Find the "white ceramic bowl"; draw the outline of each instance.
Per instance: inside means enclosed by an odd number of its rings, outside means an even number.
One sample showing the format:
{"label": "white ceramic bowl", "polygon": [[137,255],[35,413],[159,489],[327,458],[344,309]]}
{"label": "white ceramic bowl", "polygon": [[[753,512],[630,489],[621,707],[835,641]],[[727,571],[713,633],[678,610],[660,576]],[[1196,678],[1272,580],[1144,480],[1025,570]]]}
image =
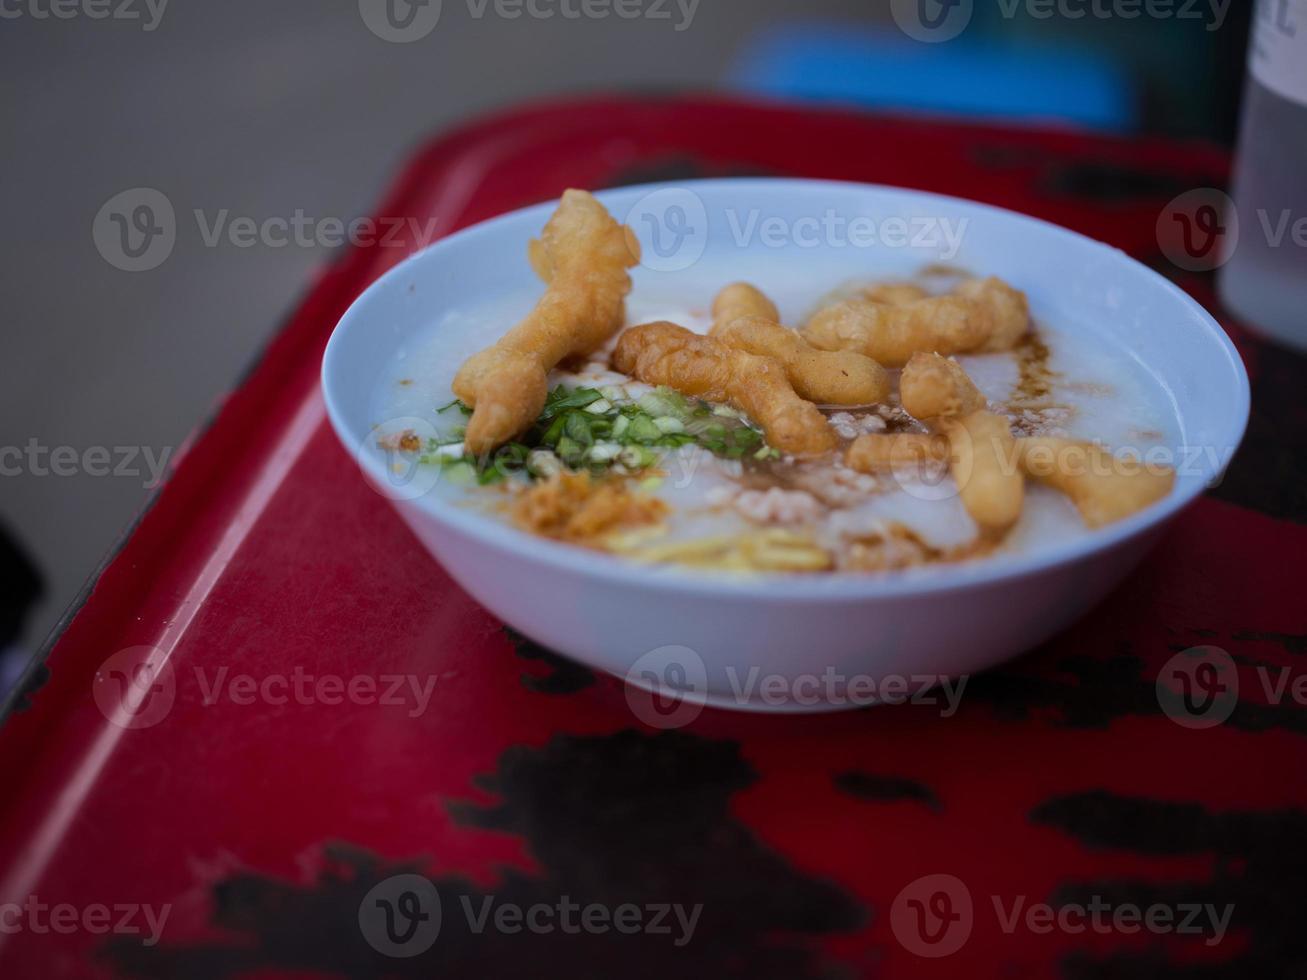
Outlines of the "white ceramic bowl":
{"label": "white ceramic bowl", "polygon": [[[1188,294],[1118,250],[1040,220],[976,203],[890,187],[800,180],[730,179],[621,189],[597,195],[616,217],[633,225],[646,249],[635,287],[707,262],[723,282],[748,277],[751,264],[778,256],[811,265],[819,282],[839,282],[835,268],[892,276],[943,258],[975,272],[1002,276],[1028,291],[1035,316],[1065,329],[1086,330],[1152,375],[1172,402],[1182,446],[1202,449],[1183,468],[1172,496],[1138,515],[1074,542],[1032,554],[932,569],[929,575],[906,577],[829,576],[735,579],[671,568],[648,568],[533,537],[429,495],[394,503],[421,543],[472,596],[513,627],[554,650],[648,688],[683,690],[691,702],[753,710],[824,711],[861,704],[880,681],[966,675],[1029,649],[1072,623],[1121,581],[1175,516],[1223,472],[1243,436],[1249,410],[1249,382],[1239,357],[1219,325]],[[328,346],[322,371],[325,399],[333,427],[375,485],[387,481],[382,459],[366,452],[372,394],[396,344],[446,311],[533,283],[524,248],[556,206],[552,201],[463,230],[408,259],[371,286],[344,315]],[[965,227],[960,246],[943,233]],[[856,245],[850,218],[863,217]],[[784,678],[762,692],[762,677]],[[933,220],[937,235],[922,233]]]}

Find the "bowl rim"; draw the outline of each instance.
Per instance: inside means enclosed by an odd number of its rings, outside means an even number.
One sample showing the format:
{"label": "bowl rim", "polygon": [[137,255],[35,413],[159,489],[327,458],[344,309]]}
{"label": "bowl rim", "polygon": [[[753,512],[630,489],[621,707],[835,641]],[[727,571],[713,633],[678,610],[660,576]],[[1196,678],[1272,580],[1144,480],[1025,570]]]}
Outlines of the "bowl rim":
{"label": "bowl rim", "polygon": [[[389,500],[397,508],[411,507],[480,545],[574,574],[662,592],[693,592],[725,598],[758,598],[774,603],[826,601],[841,602],[927,595],[1000,585],[1048,572],[1104,554],[1167,523],[1223,475],[1246,434],[1251,408],[1251,390],[1246,368],[1232,341],[1208,310],[1176,284],[1118,248],[1040,218],[965,198],[885,184],[803,178],[743,177],[654,182],[595,191],[599,201],[667,189],[728,191],[759,190],[811,190],[871,191],[958,204],[1038,226],[1137,267],[1198,318],[1205,329],[1204,342],[1214,343],[1230,363],[1236,387],[1228,439],[1215,458],[1205,457],[1206,479],[1186,482],[1161,501],[1128,518],[1082,537],[1025,554],[884,575],[844,572],[809,575],[728,574],[679,566],[645,565],[623,558],[531,535],[490,516],[463,509],[432,494],[409,500]],[[357,451],[354,429],[333,392],[333,376],[341,378],[342,336],[358,321],[374,295],[410,272],[412,263],[496,233],[502,225],[520,221],[535,212],[545,216],[557,206],[553,199],[490,218],[462,229],[414,253],[379,277],[354,299],[333,330],[323,356],[320,381],[328,418],[340,442],[369,480],[384,481],[381,464],[373,455]]]}

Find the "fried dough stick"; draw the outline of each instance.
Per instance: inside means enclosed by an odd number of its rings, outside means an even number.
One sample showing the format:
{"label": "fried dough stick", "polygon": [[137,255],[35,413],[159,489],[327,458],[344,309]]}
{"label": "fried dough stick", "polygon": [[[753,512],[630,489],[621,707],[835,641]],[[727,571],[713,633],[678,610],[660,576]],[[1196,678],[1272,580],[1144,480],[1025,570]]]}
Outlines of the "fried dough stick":
{"label": "fried dough stick", "polygon": [[973,313],[972,305],[954,296],[925,298],[905,305],[889,305],[862,298],[847,299],[818,311],[801,330],[802,336],[815,348],[831,351],[851,351],[863,354],[888,367],[903,367],[915,352],[924,350],[952,354],[973,350],[986,339],[985,323]]}
{"label": "fried dough stick", "polygon": [[907,466],[948,461],[965,508],[987,539],[993,540],[1004,535],[1019,518],[1024,504],[1024,479],[1015,462],[1018,440],[1013,439],[1006,419],[988,412],[981,411],[958,417],[938,420],[942,435],[922,433],[871,434],[860,436],[848,449],[845,460],[847,466],[860,472],[874,474],[889,469],[900,470]]}
{"label": "fried dough stick", "polygon": [[1088,526],[1095,529],[1123,519],[1168,496],[1174,487],[1175,473],[1170,468],[1148,466],[1134,458],[1116,456],[1095,444],[1055,438],[1027,438],[1017,442],[1019,464],[1028,476],[1065,494],[1075,506]]}
{"label": "fried dough stick", "polygon": [[957,362],[934,353],[919,352],[912,356],[902,373],[900,385],[901,402],[904,409],[914,417],[923,421],[945,416],[960,416],[986,408],[986,399]]}
{"label": "fried dough stick", "polygon": [[949,456],[949,443],[945,437],[932,434],[903,432],[886,434],[882,433],[861,435],[850,445],[846,453],[845,462],[848,467],[862,473],[873,474],[883,470],[911,464],[948,462]]}
{"label": "fried dough stick", "polygon": [[897,306],[908,305],[909,303],[929,298],[930,294],[923,288],[912,283],[896,282],[889,282],[874,285],[860,291],[863,297],[874,302]]}
{"label": "fried dough stick", "polygon": [[950,465],[964,507],[980,528],[984,538],[1000,538],[1019,520],[1024,502],[1025,486],[1023,474],[1016,466],[1016,445],[1006,418],[987,411],[978,411],[958,417],[944,417],[937,424],[949,443]]}
{"label": "fried dough stick", "polygon": [[[1017,463],[1026,476],[1067,495],[1089,527],[1098,528],[1127,517],[1167,496],[1173,490],[1175,474],[1168,468],[1150,467],[1134,459],[1120,458],[1092,443],[1045,437],[1015,439]],[[945,437],[931,434],[903,433],[863,435],[847,450],[846,465],[861,472],[873,474],[908,463],[943,460],[949,456],[949,442]]]}
{"label": "fried dough stick", "polygon": [[795,332],[781,325],[776,307],[761,291],[746,283],[736,283],[719,292],[713,306],[714,320],[709,336],[730,348],[761,356],[772,357],[781,363],[791,384],[800,397],[819,404],[848,406],[872,404],[883,401],[889,394],[889,378],[884,369],[870,358],[853,352],[816,350]]}
{"label": "fried dough stick", "polygon": [[949,355],[971,352],[989,352],[1010,349],[1030,326],[1027,297],[995,277],[965,282],[949,295],[912,299],[910,289],[902,286],[874,287],[862,296],[841,301],[817,311],[800,331],[810,344],[822,350],[842,350],[860,352],[889,367],[903,367],[914,353],[925,351]]}
{"label": "fried dough stick", "polygon": [[996,277],[990,277],[983,279],[972,279],[961,283],[952,294],[977,305],[988,322],[988,339],[975,350],[982,353],[1011,350],[1030,327],[1029,303],[1025,294]]}
{"label": "fried dough stick", "polygon": [[714,326],[720,326],[740,317],[753,316],[767,319],[780,324],[781,319],[779,311],[775,304],[758,288],[748,283],[740,282],[725,286],[715,297],[712,309]]}
{"label": "fried dough stick", "polygon": [[[947,450],[947,456],[963,505],[989,541],[1001,537],[1019,520],[1024,501],[1024,479],[1016,464],[1016,446],[1006,419],[985,410],[986,400],[959,364],[936,354],[920,353],[913,355],[902,375],[900,392],[904,409],[942,434]],[[877,453],[886,453],[883,443],[868,441],[852,446],[845,459],[848,466],[861,470],[878,462]],[[930,459],[943,448],[929,436],[923,436],[909,450]],[[892,447],[887,450],[892,462],[896,450]]]}
{"label": "fried dough stick", "polygon": [[685,394],[718,402],[730,402],[762,427],[769,444],[782,452],[803,456],[818,455],[835,449],[837,438],[817,407],[799,397],[791,386],[779,361],[733,349],[665,320],[631,328],[621,335],[612,359],[615,369],[648,384],[669,386]]}
{"label": "fried dough stick", "polygon": [[567,190],[539,240],[530,242],[530,263],[549,286],[531,313],[493,346],[471,357],[461,368],[452,384],[455,395],[475,410],[466,428],[465,447],[473,455],[485,454],[525,432],[538,417],[546,401],[548,371],[567,357],[591,352],[601,346],[624,323],[625,299],[632,286],[627,270],[639,261],[638,243],[591,194],[578,190]]}

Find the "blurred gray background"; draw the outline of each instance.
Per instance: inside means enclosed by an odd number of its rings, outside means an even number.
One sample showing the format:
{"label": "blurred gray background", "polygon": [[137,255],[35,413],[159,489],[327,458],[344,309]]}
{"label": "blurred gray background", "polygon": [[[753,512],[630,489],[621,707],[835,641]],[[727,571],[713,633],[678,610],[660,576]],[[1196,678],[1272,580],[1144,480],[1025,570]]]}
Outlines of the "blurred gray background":
{"label": "blurred gray background", "polygon": [[[814,24],[830,46],[877,25],[894,33],[889,0],[666,0],[667,20],[507,18],[480,0],[445,0],[439,26],[416,44],[389,43],[371,31],[356,0],[169,0],[110,0],[1,0],[0,8],[0,120],[4,227],[0,235],[0,284],[4,329],[0,355],[0,455],[12,474],[16,450],[134,446],[157,460],[174,450],[216,405],[330,256],[324,247],[206,246],[191,212],[286,219],[297,213],[346,221],[369,213],[399,163],[422,139],[466,117],[529,99],[571,93],[721,88],[761,34],[782,45]],[[1063,82],[1072,61],[1125,94],[1121,127],[1224,138],[1233,132],[1248,6],[1231,11],[1231,26],[1210,32],[1201,24],[999,18],[1000,5],[975,0],[975,22],[967,35],[989,60],[989,75],[969,60],[965,84],[944,83],[935,98],[1021,95],[1001,76],[1012,52],[1039,49]],[[147,498],[148,467],[138,457],[133,476],[41,475],[24,454],[16,475],[0,475],[0,522],[31,555],[46,581],[46,592],[25,630],[24,645],[36,647]],[[162,191],[175,206],[179,230],[174,252],[158,269],[131,274],[114,267],[98,252],[91,228],[103,205],[120,192],[143,187]],[[811,95],[812,70],[791,65],[790,92]],[[909,93],[860,99],[871,107],[920,105]],[[876,63],[859,83],[877,87],[897,69]],[[750,60],[756,78],[779,76],[766,56]],[[86,14],[95,4],[137,19],[93,19]],[[579,9],[584,0],[545,0],[547,7]],[[908,60],[950,45],[917,45]],[[74,12],[68,20],[51,16],[52,3]]]}

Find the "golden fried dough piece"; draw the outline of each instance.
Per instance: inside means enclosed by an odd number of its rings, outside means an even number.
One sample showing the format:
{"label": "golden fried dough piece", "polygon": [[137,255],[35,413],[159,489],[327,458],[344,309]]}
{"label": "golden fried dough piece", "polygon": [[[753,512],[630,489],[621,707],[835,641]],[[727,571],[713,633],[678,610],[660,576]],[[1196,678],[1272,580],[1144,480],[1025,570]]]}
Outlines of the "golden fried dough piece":
{"label": "golden fried dough piece", "polygon": [[1030,438],[1017,441],[1019,464],[1028,476],[1065,494],[1078,509],[1087,526],[1097,528],[1125,518],[1169,495],[1174,487],[1175,473],[1169,468],[1147,465],[1135,458],[1119,457],[1092,443],[1052,438]]}
{"label": "golden fried dough piece", "polygon": [[792,386],[802,398],[819,404],[849,406],[866,405],[884,401],[889,396],[890,384],[887,372],[871,358],[848,351],[824,351],[815,349],[796,333],[769,319],[758,316],[744,316],[714,325],[709,336],[728,347],[760,356],[772,357],[781,363]]}
{"label": "golden fried dough piece", "polygon": [[905,305],[890,305],[861,298],[845,300],[816,312],[802,328],[802,336],[815,348],[831,351],[852,351],[863,354],[888,367],[903,367],[917,351],[932,351],[947,355],[974,350],[988,337],[988,319],[978,315],[975,303],[952,296],[925,298]]}
{"label": "golden fried dough piece", "polygon": [[900,387],[902,407],[915,418],[923,420],[964,415],[986,408],[986,399],[957,362],[934,353],[918,352],[912,356],[902,373]]}
{"label": "golden fried dough piece", "polygon": [[845,464],[850,468],[863,473],[874,474],[883,470],[910,464],[931,463],[943,463],[949,460],[949,442],[945,437],[926,433],[877,433],[863,435],[854,441],[846,451]]}
{"label": "golden fried dough piece", "polygon": [[909,283],[883,283],[874,285],[862,290],[862,296],[870,301],[895,306],[903,306],[927,298],[931,295],[922,287]]}
{"label": "golden fried dough piece", "polygon": [[939,427],[949,441],[951,469],[963,504],[986,538],[1002,537],[1020,517],[1024,500],[1024,477],[1016,463],[1017,449],[1007,419],[986,411],[979,411],[961,417],[940,419]]}
{"label": "golden fried dough piece", "polygon": [[763,292],[750,284],[741,282],[729,285],[721,290],[715,298],[712,309],[714,324],[719,326],[740,317],[751,316],[761,317],[780,324],[780,315],[777,307]]}
{"label": "golden fried dough piece", "polygon": [[776,307],[760,290],[746,283],[736,283],[721,290],[713,304],[714,324],[708,335],[727,346],[761,356],[773,357],[781,362],[794,389],[802,398],[819,404],[848,406],[872,404],[888,397],[890,386],[888,375],[881,366],[865,356],[850,352],[816,350],[795,332],[781,325]]}
{"label": "golden fried dough piece", "polygon": [[989,322],[989,336],[976,350],[980,352],[1010,351],[1029,328],[1030,318],[1028,299],[1024,293],[1010,286],[997,277],[990,277],[985,279],[973,279],[960,284],[954,291],[954,295],[973,302],[983,310]]}
{"label": "golden fried dough piece", "polygon": [[783,452],[802,456],[823,454],[836,448],[836,436],[819,410],[796,394],[778,360],[728,348],[717,341],[662,320],[634,327],[622,333],[612,359],[614,369],[649,384],[669,386],[687,395],[735,405],[761,426],[770,445]]}
{"label": "golden fried dough piece", "polygon": [[625,227],[616,222],[596,199],[585,191],[567,190],[539,240],[531,243],[528,254],[534,269],[549,286],[531,313],[492,347],[467,359],[452,384],[455,395],[474,410],[465,434],[465,449],[474,456],[487,453],[524,432],[538,417],[547,397],[547,373],[566,357],[590,352],[601,346],[623,323],[625,298],[632,286],[627,270],[639,261],[638,245]]}
{"label": "golden fried dough piece", "polygon": [[1010,350],[1030,326],[1027,296],[995,277],[965,281],[947,296],[931,296],[912,284],[884,284],[864,290],[862,296],[836,303],[815,313],[803,328],[803,334],[813,346],[826,350],[852,350],[862,353],[889,367],[902,367],[916,351],[935,352],[946,356],[960,353]]}

